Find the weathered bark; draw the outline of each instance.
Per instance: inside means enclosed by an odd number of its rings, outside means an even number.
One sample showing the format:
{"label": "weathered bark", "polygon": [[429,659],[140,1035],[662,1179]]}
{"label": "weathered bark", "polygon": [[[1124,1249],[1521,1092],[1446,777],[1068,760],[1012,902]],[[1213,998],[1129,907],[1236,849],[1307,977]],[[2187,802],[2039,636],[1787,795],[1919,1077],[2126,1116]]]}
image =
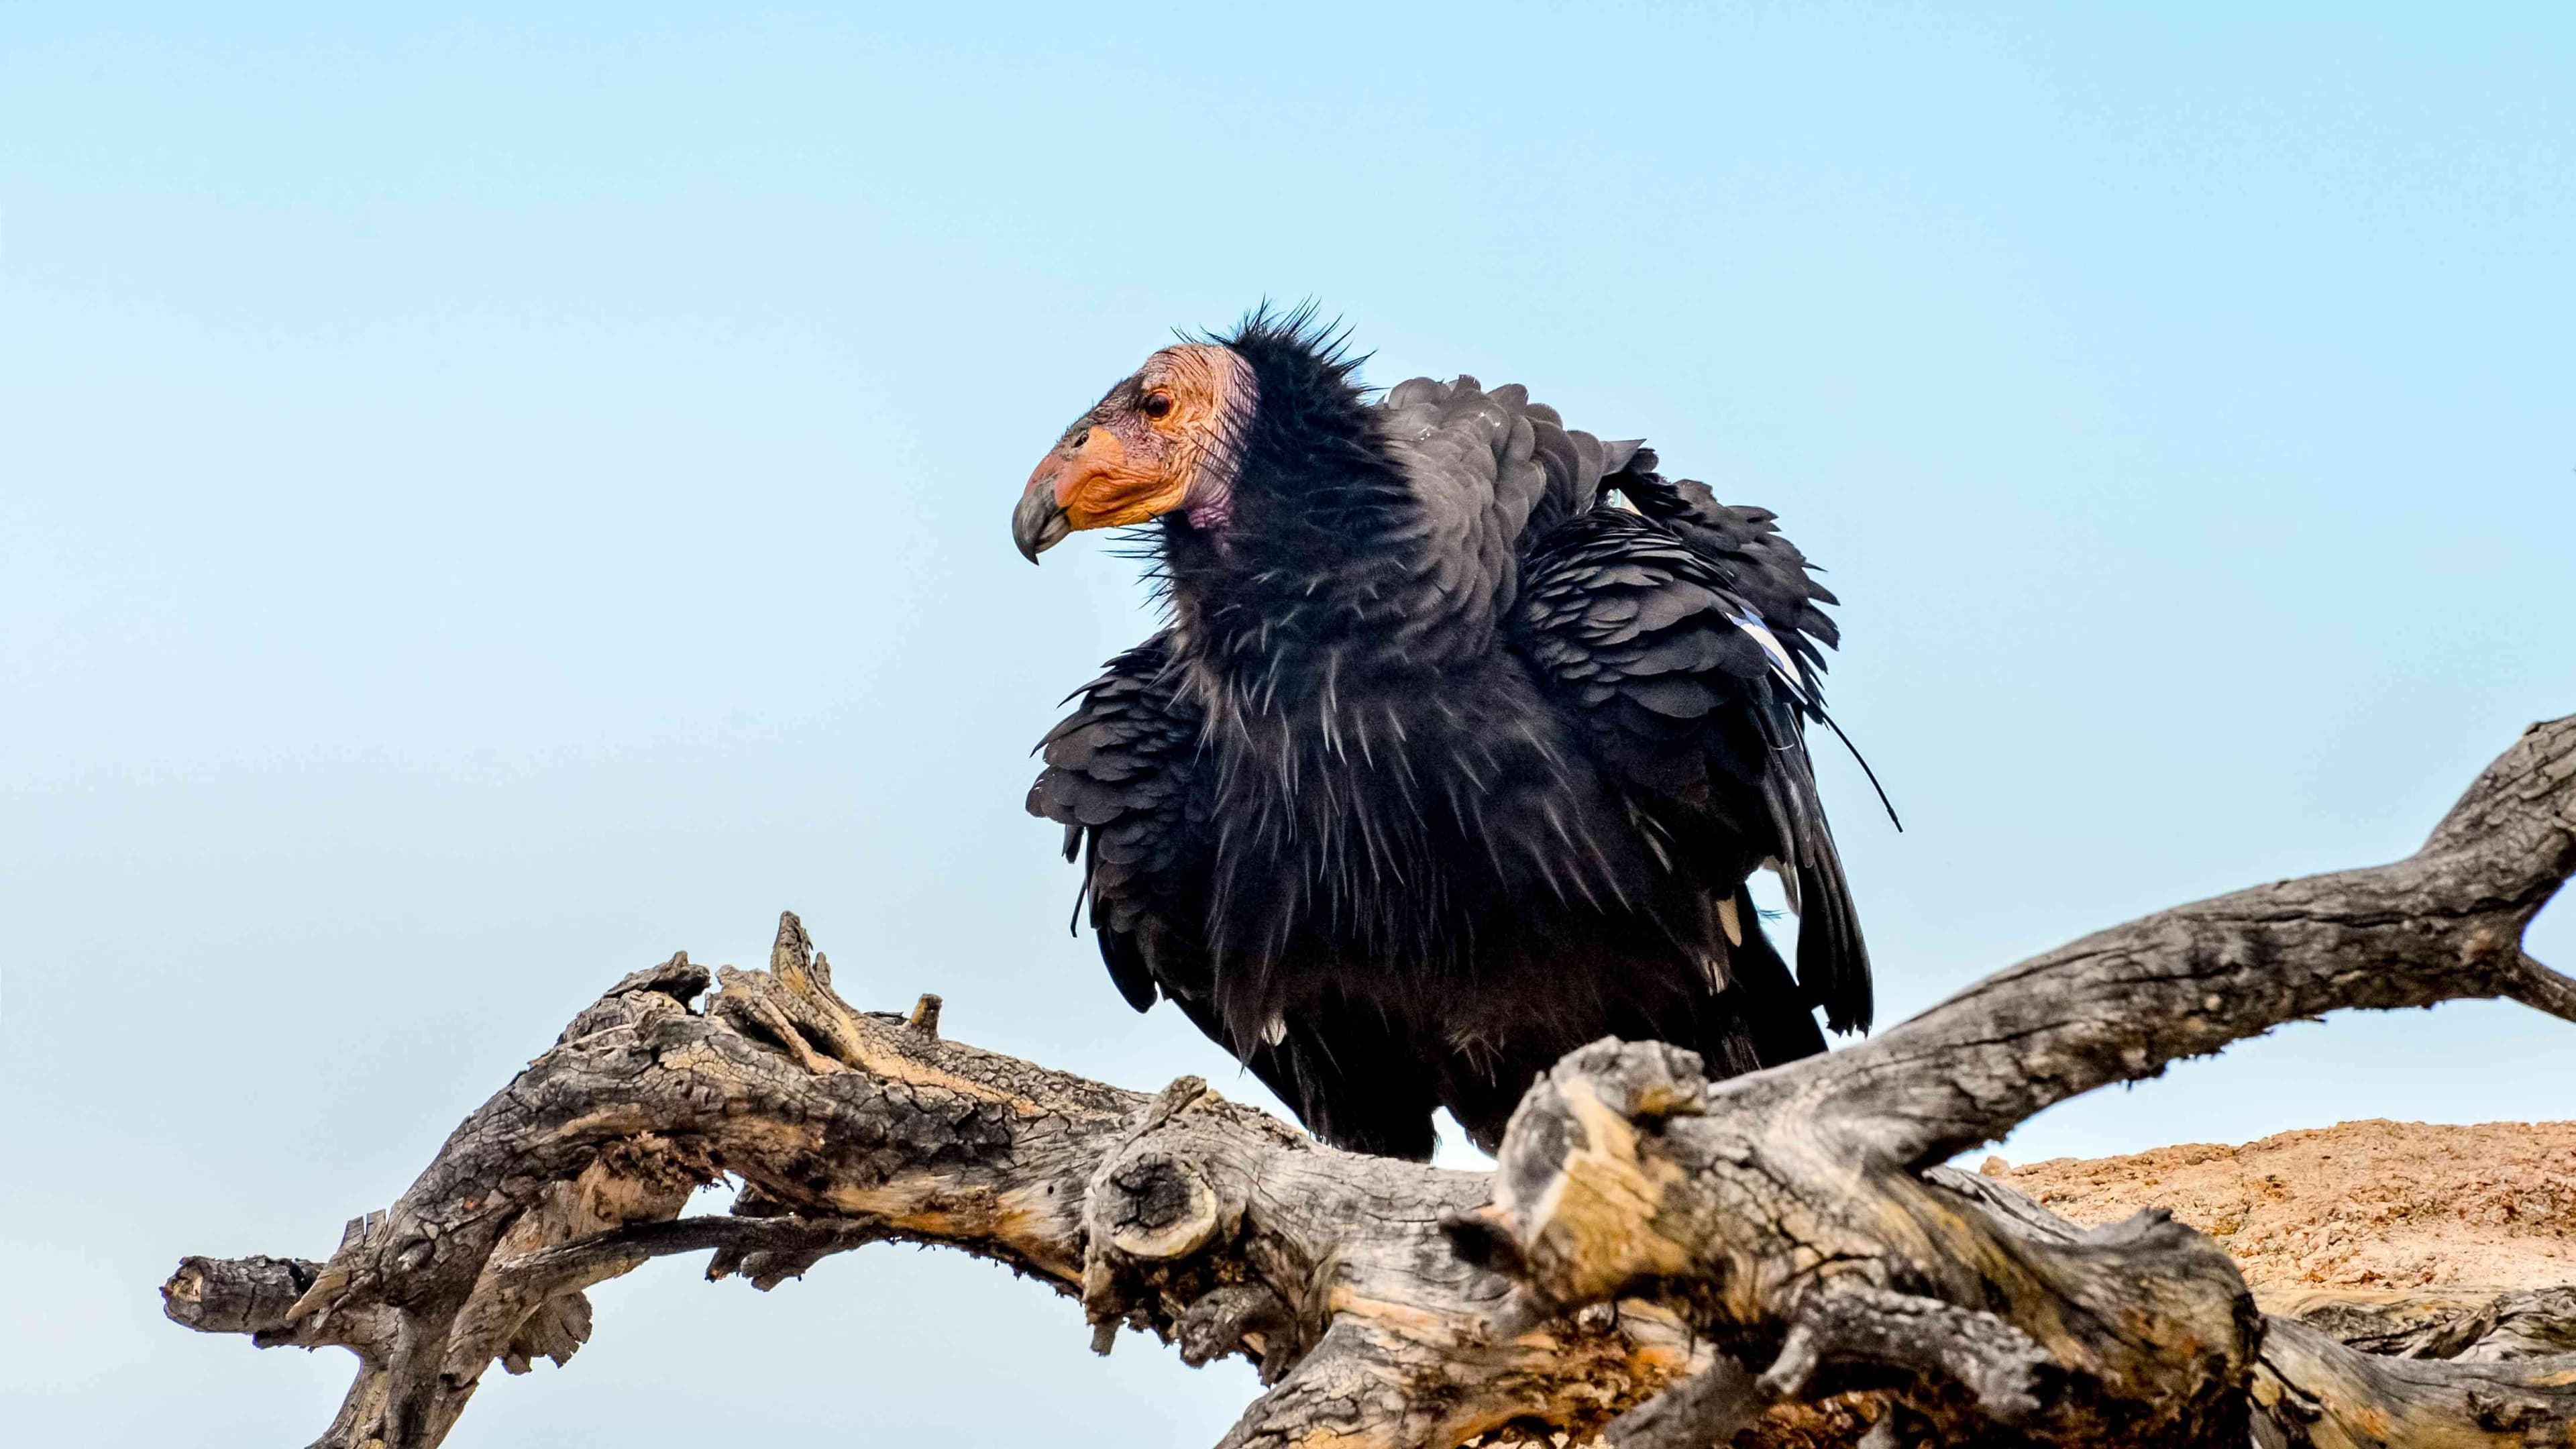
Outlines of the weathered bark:
{"label": "weathered bark", "polygon": [[[831,1253],[889,1238],[947,1245],[1000,1261],[1082,1299],[1103,1349],[1122,1326],[1155,1332],[1193,1362],[1242,1351],[1269,1384],[1224,1445],[1436,1446],[1601,1433],[1618,1445],[1702,1446],[1750,1426],[1746,1444],[2381,1445],[2576,1444],[2576,1370],[2564,1302],[2334,1306],[2267,1321],[2214,1244],[2156,1213],[2085,1233],[1993,1182],[1933,1165],[2066,1098],[2325,1010],[2505,995],[2576,1020],[2576,987],[2522,953],[2522,930],[2576,865],[2576,717],[2536,727],[2482,776],[2418,854],[2394,865],[2285,882],[2149,916],[2009,969],[1861,1047],[1713,1085],[1686,1051],[1603,1042],[1566,1058],[1522,1103],[1491,1177],[1339,1153],[1188,1078],[1146,1097],[940,1039],[936,997],[905,1015],[851,1011],[791,915],[765,972],[707,972],[682,956],[621,981],[457,1132],[399,1202],[354,1221],[329,1261],[188,1258],[163,1290],[171,1318],[196,1329],[356,1351],[361,1370],[323,1445],[436,1445],[491,1365],[569,1358],[590,1328],[584,1288],[664,1254],[713,1249],[710,1273],[770,1285]],[[744,1184],[733,1217],[676,1219],[692,1188],[728,1175]]]}
{"label": "weathered bark", "polygon": [[2576,1352],[2576,1285],[2540,1290],[2505,1291],[2448,1289],[2378,1290],[2317,1290],[2285,1296],[2271,1306],[2279,1316],[2294,1318],[2364,1352],[2395,1357],[2490,1362]]}

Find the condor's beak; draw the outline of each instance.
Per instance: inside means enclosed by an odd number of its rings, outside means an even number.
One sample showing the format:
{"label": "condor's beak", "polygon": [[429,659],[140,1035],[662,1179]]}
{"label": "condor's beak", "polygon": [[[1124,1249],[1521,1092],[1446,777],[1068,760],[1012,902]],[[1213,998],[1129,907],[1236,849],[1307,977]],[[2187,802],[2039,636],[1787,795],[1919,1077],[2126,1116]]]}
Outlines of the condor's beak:
{"label": "condor's beak", "polygon": [[1019,551],[1033,564],[1038,563],[1040,554],[1063,540],[1072,531],[1066,511],[1057,496],[1057,481],[1062,471],[1057,458],[1050,456],[1033,476],[1015,510],[1012,525],[1014,541]]}
{"label": "condor's beak", "polygon": [[1102,526],[1106,519],[1090,516],[1081,508],[1086,488],[1107,475],[1117,475],[1125,461],[1125,449],[1113,433],[1103,427],[1078,425],[1034,469],[1013,517],[1013,538],[1021,554],[1035,564],[1039,555],[1078,529]]}

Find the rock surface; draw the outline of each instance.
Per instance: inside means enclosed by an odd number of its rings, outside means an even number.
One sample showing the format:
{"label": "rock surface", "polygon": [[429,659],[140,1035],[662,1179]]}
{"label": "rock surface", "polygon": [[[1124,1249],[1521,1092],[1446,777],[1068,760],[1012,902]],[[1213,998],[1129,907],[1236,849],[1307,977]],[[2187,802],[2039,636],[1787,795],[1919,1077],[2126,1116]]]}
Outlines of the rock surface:
{"label": "rock surface", "polygon": [[2457,1286],[2537,1290],[2576,1284],[2576,1122],[2445,1125],[2373,1120],[2288,1132],[2240,1146],[2189,1144],[2097,1160],[2056,1159],[2015,1167],[1990,1157],[1983,1169],[2071,1220],[2091,1226],[2123,1219],[2144,1208],[2161,1207],[2225,1245],[2266,1305],[2315,1289],[2410,1289]]}

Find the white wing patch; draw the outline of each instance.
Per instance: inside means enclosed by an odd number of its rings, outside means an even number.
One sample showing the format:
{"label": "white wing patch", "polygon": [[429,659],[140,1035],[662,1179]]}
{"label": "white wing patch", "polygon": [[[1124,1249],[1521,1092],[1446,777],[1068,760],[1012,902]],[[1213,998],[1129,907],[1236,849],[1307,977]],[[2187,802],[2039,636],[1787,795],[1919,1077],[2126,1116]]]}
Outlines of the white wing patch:
{"label": "white wing patch", "polygon": [[1807,695],[1807,685],[1802,672],[1794,659],[1775,636],[1748,607],[1731,616],[1731,621],[1759,645],[1771,663],[1773,672],[1802,699]]}

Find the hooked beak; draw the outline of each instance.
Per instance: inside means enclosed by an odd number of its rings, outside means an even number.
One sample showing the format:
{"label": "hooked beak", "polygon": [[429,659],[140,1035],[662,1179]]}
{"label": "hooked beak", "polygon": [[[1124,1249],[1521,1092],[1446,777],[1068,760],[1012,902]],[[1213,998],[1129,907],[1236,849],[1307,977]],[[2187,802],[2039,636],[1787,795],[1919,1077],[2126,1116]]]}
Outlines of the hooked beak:
{"label": "hooked beak", "polygon": [[1126,449],[1108,428],[1085,423],[1076,424],[1033,471],[1013,518],[1013,538],[1023,556],[1036,564],[1038,555],[1077,530],[1133,520],[1115,516],[1116,502],[1109,499],[1110,515],[1101,513],[1103,485],[1112,485],[1125,471]]}
{"label": "hooked beak", "polygon": [[1014,512],[1012,526],[1014,542],[1022,555],[1035,565],[1041,553],[1063,540],[1072,530],[1066,510],[1057,497],[1057,482],[1062,473],[1062,459],[1052,454],[1035,472]]}

